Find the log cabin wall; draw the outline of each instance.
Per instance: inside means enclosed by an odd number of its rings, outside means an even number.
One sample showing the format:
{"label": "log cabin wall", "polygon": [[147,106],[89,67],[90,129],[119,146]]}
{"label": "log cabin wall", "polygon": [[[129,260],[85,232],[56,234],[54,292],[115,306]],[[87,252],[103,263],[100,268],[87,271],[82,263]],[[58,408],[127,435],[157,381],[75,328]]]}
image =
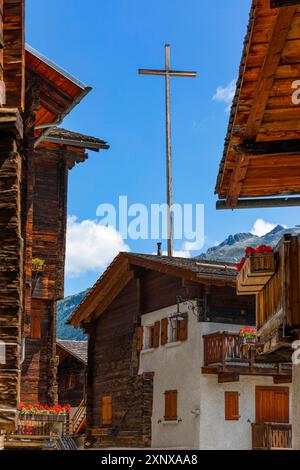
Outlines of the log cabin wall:
{"label": "log cabin wall", "polygon": [[[67,165],[63,152],[59,149],[45,149],[36,150],[34,156],[34,178],[32,252],[32,258],[43,260],[45,264],[43,271],[33,271],[32,276],[30,315],[27,316],[25,359],[22,371],[22,400],[26,403],[37,402],[47,404],[51,404],[57,401],[57,383],[56,378],[57,364],[55,343],[56,339],[56,301],[63,298],[65,249],[67,177]],[[40,338],[32,338],[31,326],[34,321],[40,322]]]}
{"label": "log cabin wall", "polygon": [[[4,48],[3,24],[3,16],[4,0],[0,0],[0,81],[1,91],[3,91],[4,87],[4,64],[3,62],[4,56],[3,52]],[[3,99],[1,100],[0,101],[0,105],[4,105],[4,99]]]}
{"label": "log cabin wall", "polygon": [[5,0],[0,2],[0,76],[1,84],[0,121],[0,203],[1,207],[0,216],[0,341],[9,344],[6,348],[6,359],[0,363],[0,430],[14,429],[16,421],[16,410],[20,394],[20,356],[21,334],[21,317],[23,298],[23,247],[21,214],[22,210],[21,199],[22,157],[20,153],[23,130],[23,122],[20,114],[24,107],[24,88],[25,84],[24,55],[24,0]]}
{"label": "log cabin wall", "polygon": [[[152,391],[153,383],[152,373],[141,376],[137,375],[138,360],[135,345],[135,331],[139,314],[139,304],[138,281],[134,278],[112,303],[105,313],[93,324],[88,329],[89,334],[87,411],[88,435],[92,436],[96,447],[116,446],[137,447],[149,446],[151,442]],[[112,397],[112,422],[109,427],[102,424],[102,397]]]}
{"label": "log cabin wall", "polygon": [[181,296],[184,299],[198,299],[202,305],[203,313],[203,320],[220,323],[246,324],[255,325],[255,300],[253,296],[246,296],[240,297],[236,295],[236,288],[228,286],[206,286],[202,284],[194,285],[185,284],[180,278],[152,271],[145,271],[141,278],[141,287],[142,291],[141,302],[141,313],[145,314],[177,303],[177,296]]}
{"label": "log cabin wall", "polygon": [[25,93],[25,53],[24,14],[24,0],[4,0],[3,9],[3,27],[4,49],[3,53],[4,73],[3,72],[6,89],[6,106],[9,108],[17,108],[21,111],[24,111]]}

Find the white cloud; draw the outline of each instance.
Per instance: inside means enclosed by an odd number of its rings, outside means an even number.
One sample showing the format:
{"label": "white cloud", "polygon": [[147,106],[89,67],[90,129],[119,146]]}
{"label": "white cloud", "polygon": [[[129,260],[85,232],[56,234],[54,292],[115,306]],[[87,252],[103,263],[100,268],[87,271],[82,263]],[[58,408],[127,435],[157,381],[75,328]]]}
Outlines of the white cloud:
{"label": "white cloud", "polygon": [[254,224],[251,230],[251,232],[252,234],[260,237],[265,235],[274,229],[277,225],[266,221],[262,219],[257,219]]}
{"label": "white cloud", "polygon": [[101,225],[96,221],[90,220],[84,220],[80,223],[76,216],[68,216],[67,234],[66,257],[66,274],[69,278],[78,277],[88,272],[97,271],[102,272],[120,251],[129,251],[129,247],[124,242],[120,234],[112,227],[108,227]]}
{"label": "white cloud", "polygon": [[213,97],[213,101],[222,102],[223,102],[227,105],[226,109],[229,113],[231,106],[235,94],[236,86],[236,81],[235,79],[225,86],[219,86],[216,91],[215,95]]}

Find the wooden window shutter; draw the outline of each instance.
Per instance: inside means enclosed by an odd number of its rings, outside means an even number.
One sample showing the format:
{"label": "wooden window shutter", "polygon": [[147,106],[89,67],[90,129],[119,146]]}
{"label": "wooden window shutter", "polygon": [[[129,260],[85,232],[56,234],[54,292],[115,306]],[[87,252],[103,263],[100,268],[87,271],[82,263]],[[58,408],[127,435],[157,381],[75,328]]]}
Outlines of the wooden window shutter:
{"label": "wooden window shutter", "polygon": [[160,333],[160,321],[159,321],[154,324],[153,347],[153,348],[157,348],[159,347]]}
{"label": "wooden window shutter", "polygon": [[105,425],[110,425],[112,422],[112,397],[110,396],[105,396],[107,397],[102,397],[102,424]]}
{"label": "wooden window shutter", "polygon": [[237,392],[225,392],[225,420],[239,420],[240,416],[239,415],[239,393]]}
{"label": "wooden window shutter", "polygon": [[162,346],[168,343],[168,318],[165,318],[161,320],[161,344]]}
{"label": "wooden window shutter", "polygon": [[36,312],[32,312],[31,314],[30,333],[30,337],[33,339],[40,339],[41,337],[41,329],[40,314]]}
{"label": "wooden window shutter", "polygon": [[184,319],[179,321],[178,332],[178,340],[181,341],[186,341],[188,337],[188,319],[187,317]]}
{"label": "wooden window shutter", "polygon": [[65,377],[65,389],[68,390],[73,390],[76,386],[76,374],[72,372],[69,372]]}
{"label": "wooden window shutter", "polygon": [[168,421],[177,420],[177,397],[178,393],[176,389],[171,391],[166,391],[165,394],[165,414],[164,419]]}
{"label": "wooden window shutter", "polygon": [[140,326],[136,328],[137,344],[137,352],[140,353],[142,351],[143,347],[143,328],[144,327]]}

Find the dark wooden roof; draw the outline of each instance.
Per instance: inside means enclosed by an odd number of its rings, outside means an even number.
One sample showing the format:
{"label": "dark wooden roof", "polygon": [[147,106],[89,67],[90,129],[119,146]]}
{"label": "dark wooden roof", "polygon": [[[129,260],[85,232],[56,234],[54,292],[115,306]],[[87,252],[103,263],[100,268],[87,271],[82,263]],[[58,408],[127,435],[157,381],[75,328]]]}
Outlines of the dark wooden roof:
{"label": "dark wooden roof", "polygon": [[201,284],[216,285],[227,285],[235,287],[236,285],[237,270],[235,264],[184,258],[128,253],[120,253],[102,275],[70,317],[67,322],[78,328],[84,320],[85,323],[93,321],[95,313],[99,317],[106,309],[118,294],[134,277],[134,267],[138,267],[159,272],[163,274],[168,274]]}
{"label": "dark wooden roof", "polygon": [[253,0],[240,68],[236,91],[231,112],[223,157],[221,161],[216,187],[216,192],[220,199],[225,199],[230,207],[236,207],[239,198],[264,197],[283,195],[300,194],[300,126],[299,121],[300,107],[292,103],[293,83],[300,75],[300,7],[295,6],[276,8],[270,8],[270,0]]}
{"label": "dark wooden roof", "polygon": [[81,362],[85,365],[87,365],[88,361],[88,342],[86,341],[64,340],[57,340],[57,344],[58,348],[60,348],[65,352],[66,352]]}
{"label": "dark wooden roof", "polygon": [[72,147],[77,147],[97,151],[101,149],[109,149],[109,145],[105,141],[95,137],[89,136],[79,133],[70,131],[62,128],[54,127],[50,131],[45,137],[45,142],[48,142],[61,145],[66,145]]}

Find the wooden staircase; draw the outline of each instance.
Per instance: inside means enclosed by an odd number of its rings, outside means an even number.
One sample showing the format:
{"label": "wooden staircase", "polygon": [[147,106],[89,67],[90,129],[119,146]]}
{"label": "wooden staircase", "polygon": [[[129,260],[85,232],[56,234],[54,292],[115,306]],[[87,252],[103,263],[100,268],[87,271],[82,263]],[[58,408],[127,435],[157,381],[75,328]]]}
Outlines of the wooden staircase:
{"label": "wooden staircase", "polygon": [[68,434],[74,436],[80,434],[83,430],[86,425],[86,408],[85,401],[83,400],[78,407],[74,415],[70,421],[69,426],[69,430]]}

